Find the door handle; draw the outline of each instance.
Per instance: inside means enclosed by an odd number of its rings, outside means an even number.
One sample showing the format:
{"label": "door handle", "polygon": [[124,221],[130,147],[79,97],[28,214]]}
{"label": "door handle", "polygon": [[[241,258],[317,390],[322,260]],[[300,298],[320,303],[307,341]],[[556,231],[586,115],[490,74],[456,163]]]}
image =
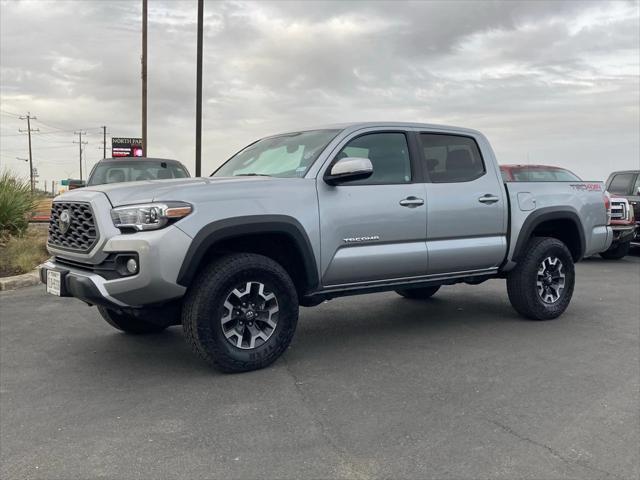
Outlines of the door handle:
{"label": "door handle", "polygon": [[479,202],[487,204],[491,204],[495,203],[499,201],[499,198],[491,194],[486,194],[478,198]]}
{"label": "door handle", "polygon": [[420,206],[424,204],[424,200],[420,198],[414,196],[410,196],[398,202],[400,205],[406,207],[410,208],[414,208]]}

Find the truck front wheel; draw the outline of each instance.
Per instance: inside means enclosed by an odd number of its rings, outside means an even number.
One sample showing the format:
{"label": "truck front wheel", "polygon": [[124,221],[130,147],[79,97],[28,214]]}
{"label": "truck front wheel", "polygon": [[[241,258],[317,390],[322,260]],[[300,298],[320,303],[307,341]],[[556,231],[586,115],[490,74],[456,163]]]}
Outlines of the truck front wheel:
{"label": "truck front wheel", "polygon": [[155,324],[141,320],[133,316],[124,313],[120,313],[102,306],[98,306],[98,310],[105,321],[115,328],[126,333],[135,334],[143,334],[158,333],[166,329],[168,325]]}
{"label": "truck front wheel", "polygon": [[556,318],[564,312],[569,304],[574,290],[575,274],[573,258],[565,244],[558,239],[547,237],[533,237],[527,244],[522,257],[507,278],[507,288],[510,301],[515,310],[525,317],[534,320],[547,320]]}
{"label": "truck front wheel", "polygon": [[280,357],[289,345],[294,334],[298,318],[298,299],[295,287],[286,271],[275,261],[262,255],[241,253],[224,256],[210,263],[194,280],[185,298],[182,314],[182,321],[185,334],[194,351],[215,368],[225,372],[242,372],[266,367]]}

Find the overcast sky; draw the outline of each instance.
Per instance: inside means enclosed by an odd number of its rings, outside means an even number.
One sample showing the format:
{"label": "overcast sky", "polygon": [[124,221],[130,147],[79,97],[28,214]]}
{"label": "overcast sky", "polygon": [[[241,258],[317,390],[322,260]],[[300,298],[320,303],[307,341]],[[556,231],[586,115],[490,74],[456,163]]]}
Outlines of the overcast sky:
{"label": "overcast sky", "polygon": [[[221,2],[205,1],[203,172],[208,172],[250,141],[265,135],[320,124],[350,121],[395,120],[450,124],[480,129],[489,137],[501,163],[540,163],[564,166],[586,179],[605,179],[613,169],[640,168],[640,4],[636,1],[610,2],[514,2],[451,1],[393,2]],[[26,176],[28,165],[14,157],[27,157],[27,138],[16,131],[27,124],[15,116],[31,112],[41,133],[33,135],[34,162],[43,180],[78,177],[78,148],[73,130],[87,131],[85,151],[89,167],[102,156],[102,124],[115,136],[140,136],[140,103],[141,1],[9,1],[1,1],[1,128],[0,163]],[[194,172],[196,0],[174,1],[149,0],[149,155],[180,159]]]}

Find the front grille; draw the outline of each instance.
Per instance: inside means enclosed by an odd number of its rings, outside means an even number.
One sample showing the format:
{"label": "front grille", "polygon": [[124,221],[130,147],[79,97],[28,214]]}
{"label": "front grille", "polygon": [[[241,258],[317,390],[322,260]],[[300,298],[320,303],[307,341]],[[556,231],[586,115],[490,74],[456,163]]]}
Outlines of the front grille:
{"label": "front grille", "polygon": [[[70,202],[53,202],[49,226],[49,233],[48,244],[54,247],[62,249],[84,253],[90,251],[97,241],[97,229],[91,207],[88,203]],[[61,215],[66,210],[69,215],[69,226],[67,230],[63,232],[60,220]]]}
{"label": "front grille", "polygon": [[612,200],[611,207],[611,220],[626,220],[628,215],[628,209],[626,201]]}

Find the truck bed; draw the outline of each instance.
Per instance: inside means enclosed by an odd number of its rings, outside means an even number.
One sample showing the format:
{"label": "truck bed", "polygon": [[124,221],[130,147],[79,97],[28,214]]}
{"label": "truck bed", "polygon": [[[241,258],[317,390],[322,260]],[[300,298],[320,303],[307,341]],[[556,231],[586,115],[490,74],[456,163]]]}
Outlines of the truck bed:
{"label": "truck bed", "polygon": [[504,182],[510,208],[510,220],[508,230],[508,252],[507,256],[509,260],[505,266],[506,271],[514,266],[513,259],[517,256],[518,238],[527,238],[527,234],[536,223],[536,219],[544,216],[547,222],[550,217],[564,215],[575,216],[577,225],[582,225],[583,257],[587,257],[604,250],[610,241],[607,225],[607,215],[604,198],[605,188],[603,182]]}

